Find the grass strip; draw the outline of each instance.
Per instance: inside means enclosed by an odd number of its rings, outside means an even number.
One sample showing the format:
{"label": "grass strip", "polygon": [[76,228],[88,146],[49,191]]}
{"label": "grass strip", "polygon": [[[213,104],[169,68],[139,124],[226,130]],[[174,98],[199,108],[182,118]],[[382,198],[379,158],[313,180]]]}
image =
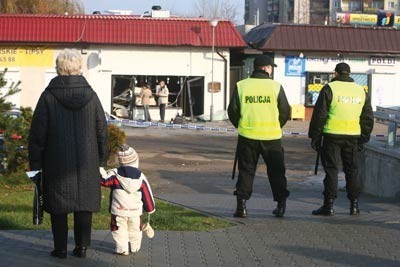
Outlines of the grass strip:
{"label": "grass strip", "polygon": [[[20,183],[12,185],[0,181],[0,230],[20,230],[51,229],[49,214],[45,213],[42,225],[36,226],[32,224],[33,185],[30,183]],[[156,198],[156,212],[151,215],[151,225],[156,230],[185,231],[207,231],[217,229],[225,228],[233,225],[233,223],[215,217],[211,217],[179,206],[174,205]],[[101,210],[93,215],[93,229],[109,229],[110,220],[109,207],[109,196],[110,190],[106,188],[102,188]],[[71,213],[69,216],[69,228],[73,230],[73,217]],[[146,221],[147,216],[143,216],[144,222]],[[0,177],[1,180],[5,177]]]}

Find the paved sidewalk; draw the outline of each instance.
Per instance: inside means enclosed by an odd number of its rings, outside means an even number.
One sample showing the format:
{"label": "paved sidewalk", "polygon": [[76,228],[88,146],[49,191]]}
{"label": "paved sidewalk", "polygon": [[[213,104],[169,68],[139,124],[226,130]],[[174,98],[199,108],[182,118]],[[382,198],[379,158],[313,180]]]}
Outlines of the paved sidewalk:
{"label": "paved sidewalk", "polygon": [[[332,217],[313,217],[309,212],[320,204],[320,193],[292,192],[286,216],[281,220],[270,215],[274,205],[270,197],[257,194],[249,202],[249,218],[237,220],[239,224],[230,228],[207,232],[156,231],[155,239],[144,238],[141,252],[127,257],[113,255],[113,242],[109,231],[94,231],[92,245],[85,260],[70,256],[65,260],[50,258],[48,253],[52,248],[52,237],[50,231],[0,231],[0,266],[149,266],[300,266],[400,266],[400,245],[399,241],[400,231],[400,208],[398,204],[367,197],[361,198],[362,215],[358,216],[347,216],[348,208],[342,191],[336,206],[336,215]],[[183,194],[170,196],[177,203],[230,219],[234,208],[233,197],[229,194],[204,194],[192,195]],[[70,232],[69,251],[73,249],[72,231]]]}
{"label": "paved sidewalk", "polygon": [[[255,180],[253,197],[248,202],[249,217],[245,219],[233,219],[232,214],[235,207],[235,199],[232,193],[234,182],[227,175],[217,174],[204,175],[195,180],[188,181],[187,177],[178,177],[174,180],[167,180],[172,183],[185,185],[185,190],[155,192],[156,196],[162,199],[235,222],[235,226],[219,230],[202,232],[157,231],[154,239],[143,238],[142,248],[140,252],[129,256],[118,256],[113,254],[114,244],[109,231],[94,231],[91,246],[86,259],[79,259],[69,255],[67,259],[56,259],[49,256],[52,247],[52,236],[50,231],[0,231],[0,266],[155,266],[225,266],[229,267],[242,266],[352,266],[360,267],[379,266],[400,266],[400,201],[380,199],[365,195],[360,198],[361,216],[348,216],[349,204],[342,189],[335,204],[335,216],[331,217],[312,216],[311,211],[321,205],[322,174],[315,176],[304,171],[297,177],[293,169],[302,168],[292,161],[287,168],[293,170],[288,174],[290,195],[287,205],[287,212],[284,218],[275,218],[271,213],[275,206],[265,174],[265,169],[258,172]],[[304,130],[306,123],[288,125],[289,129]],[[73,248],[73,234],[71,230],[68,250],[70,254]],[[204,192],[204,184],[213,183],[213,191]],[[339,187],[343,189],[343,181]]]}

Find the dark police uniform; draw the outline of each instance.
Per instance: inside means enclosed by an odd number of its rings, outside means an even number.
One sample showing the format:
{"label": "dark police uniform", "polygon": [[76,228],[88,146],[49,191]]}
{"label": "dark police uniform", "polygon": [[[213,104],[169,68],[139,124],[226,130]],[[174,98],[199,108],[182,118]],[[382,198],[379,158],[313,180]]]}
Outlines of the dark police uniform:
{"label": "dark police uniform", "polygon": [[[368,95],[361,86],[355,83],[353,79],[349,77],[350,67],[345,63],[339,63],[335,69],[338,75],[334,80],[323,87],[317,100],[309,127],[309,137],[312,138],[312,147],[316,150],[321,150],[321,159],[326,175],[324,181],[324,204],[320,209],[313,211],[313,215],[333,215],[333,201],[337,196],[337,192],[339,165],[340,158],[341,159],[346,180],[346,184],[347,196],[351,202],[350,210],[350,214],[354,215],[359,213],[358,204],[358,198],[360,191],[360,184],[358,174],[358,159],[359,151],[364,143],[368,142],[373,126],[373,114],[372,109]],[[321,141],[323,135],[322,148]]]}
{"label": "dark police uniform", "polygon": [[[285,175],[284,152],[281,144],[282,128],[287,121],[290,115],[290,108],[284,91],[281,85],[277,82],[272,80],[267,72],[259,69],[256,69],[250,78],[238,82],[231,99],[228,109],[229,118],[232,123],[238,130],[239,136],[237,149],[239,174],[235,192],[238,202],[238,207],[235,217],[246,217],[245,205],[245,201],[251,197],[254,178],[260,153],[261,154],[267,167],[268,176],[273,194],[274,201],[277,201],[283,208],[278,216],[275,209],[274,214],[279,217],[283,216],[285,209],[285,201],[289,194],[287,187],[287,181]],[[268,63],[273,64],[271,59],[262,56],[261,61]]]}

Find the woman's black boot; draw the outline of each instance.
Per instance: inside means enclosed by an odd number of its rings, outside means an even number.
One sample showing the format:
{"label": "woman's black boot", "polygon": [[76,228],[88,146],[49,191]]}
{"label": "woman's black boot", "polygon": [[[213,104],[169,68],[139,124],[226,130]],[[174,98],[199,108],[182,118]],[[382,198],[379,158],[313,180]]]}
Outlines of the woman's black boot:
{"label": "woman's black boot", "polygon": [[237,207],[235,213],[234,212],[234,217],[245,218],[247,217],[246,200],[242,198],[238,197],[237,198]]}
{"label": "woman's black boot", "polygon": [[54,250],[51,252],[51,256],[58,258],[65,259],[67,256],[67,251],[65,250]]}
{"label": "woman's black boot", "polygon": [[86,256],[87,247],[76,246],[73,251],[73,256],[83,258],[87,257]]}

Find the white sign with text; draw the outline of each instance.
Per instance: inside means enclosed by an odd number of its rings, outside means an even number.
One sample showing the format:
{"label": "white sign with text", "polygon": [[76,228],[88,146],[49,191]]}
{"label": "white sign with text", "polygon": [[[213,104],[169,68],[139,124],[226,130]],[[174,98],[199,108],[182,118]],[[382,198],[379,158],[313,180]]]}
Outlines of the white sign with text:
{"label": "white sign with text", "polygon": [[385,66],[395,66],[396,62],[396,59],[393,57],[371,57],[369,63],[370,65]]}

